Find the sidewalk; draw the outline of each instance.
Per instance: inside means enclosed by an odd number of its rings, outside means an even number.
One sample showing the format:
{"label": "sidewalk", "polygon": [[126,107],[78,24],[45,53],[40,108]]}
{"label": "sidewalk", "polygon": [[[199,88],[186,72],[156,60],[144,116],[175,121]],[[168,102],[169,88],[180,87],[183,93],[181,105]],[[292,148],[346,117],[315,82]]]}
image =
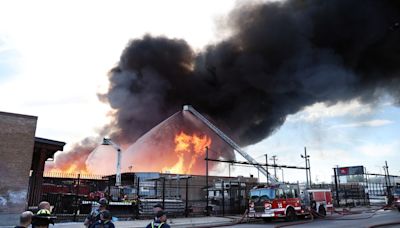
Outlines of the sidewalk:
{"label": "sidewalk", "polygon": [[[173,227],[203,227],[223,225],[229,225],[234,223],[238,221],[242,216],[229,216],[227,217],[203,217],[181,218],[176,218],[168,219],[167,223]],[[132,221],[118,221],[114,222],[115,226],[119,228],[121,227],[140,228],[146,227],[152,220],[134,220]],[[53,227],[68,228],[79,227],[83,227],[83,223],[58,223]]]}

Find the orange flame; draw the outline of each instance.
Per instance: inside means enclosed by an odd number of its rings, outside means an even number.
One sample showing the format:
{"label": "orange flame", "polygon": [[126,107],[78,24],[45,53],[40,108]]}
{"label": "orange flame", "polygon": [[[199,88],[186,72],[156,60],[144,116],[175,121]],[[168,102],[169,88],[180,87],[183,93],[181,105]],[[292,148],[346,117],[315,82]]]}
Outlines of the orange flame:
{"label": "orange flame", "polygon": [[66,164],[62,167],[61,167],[54,168],[56,167],[47,168],[46,166],[45,171],[46,172],[57,173],[74,174],[89,174],[91,173],[87,171],[85,167],[79,167],[79,165],[78,165],[74,163],[70,164]]}
{"label": "orange flame", "polygon": [[195,134],[191,136],[182,132],[181,132],[175,136],[175,147],[174,151],[178,158],[178,160],[174,165],[170,167],[166,167],[162,168],[163,172],[169,171],[171,173],[175,173],[186,174],[191,173],[193,165],[195,164],[197,159],[202,156],[205,152],[205,148],[211,146],[211,139],[206,135],[202,137]]}

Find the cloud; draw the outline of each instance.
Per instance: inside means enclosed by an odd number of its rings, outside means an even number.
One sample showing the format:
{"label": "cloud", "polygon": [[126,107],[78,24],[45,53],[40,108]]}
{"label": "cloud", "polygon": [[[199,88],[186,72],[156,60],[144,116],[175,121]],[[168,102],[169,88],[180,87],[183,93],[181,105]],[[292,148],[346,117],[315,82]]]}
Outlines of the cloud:
{"label": "cloud", "polygon": [[380,144],[374,143],[370,143],[357,147],[356,146],[356,151],[357,151],[365,155],[372,157],[379,157],[390,156],[396,154],[400,146],[399,142],[391,142],[393,143]]}
{"label": "cloud", "polygon": [[331,127],[331,129],[344,128],[348,128],[365,127],[379,127],[387,125],[394,123],[394,122],[390,120],[377,119],[375,120],[367,121],[350,123],[348,124],[342,124],[336,125]]}
{"label": "cloud", "polygon": [[302,111],[293,115],[288,116],[287,121],[290,122],[297,122],[301,121],[310,122],[314,122],[324,118],[340,117],[349,115],[354,116],[359,116],[368,114],[373,112],[373,107],[368,104],[362,104],[357,100],[353,100],[349,102],[339,102],[334,105],[328,105],[322,102],[316,103],[310,106],[305,107]]}

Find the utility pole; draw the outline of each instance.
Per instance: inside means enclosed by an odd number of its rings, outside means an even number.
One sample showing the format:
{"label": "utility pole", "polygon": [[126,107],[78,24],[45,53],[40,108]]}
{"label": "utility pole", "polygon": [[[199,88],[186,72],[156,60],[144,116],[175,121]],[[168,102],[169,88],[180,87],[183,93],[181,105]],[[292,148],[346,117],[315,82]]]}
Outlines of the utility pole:
{"label": "utility pole", "polygon": [[385,171],[385,180],[387,177],[387,183],[386,181],[387,189],[387,195],[389,205],[391,202],[391,186],[390,177],[388,169],[387,161],[385,161],[385,166],[383,167]]}
{"label": "utility pole", "polygon": [[337,167],[332,169],[334,169],[334,179],[335,183],[336,197],[337,207],[341,206],[340,205],[339,194],[338,186],[339,188],[338,183],[338,175],[337,173],[338,169]]}
{"label": "utility pole", "polygon": [[308,177],[309,174],[308,169],[309,169],[308,162],[309,155],[307,155],[306,147],[304,147],[304,155],[301,154],[301,158],[304,158],[305,159],[306,173],[306,188],[310,187],[309,186],[309,182]]}
{"label": "utility pole", "polygon": [[278,160],[276,157],[278,156],[274,155],[273,155],[271,159],[269,159],[273,161],[274,169],[274,173],[275,179],[277,177],[276,168],[277,168],[276,165],[276,160]]}
{"label": "utility pole", "polygon": [[385,165],[386,171],[388,178],[388,183],[390,187],[391,185],[390,177],[388,169],[387,161],[385,161]]}
{"label": "utility pole", "polygon": [[312,184],[311,170],[310,165],[310,157],[309,154],[307,159],[308,161],[308,168],[309,180],[310,188]]}
{"label": "utility pole", "polygon": [[266,163],[267,177],[267,184],[269,182],[269,178],[268,165],[268,156],[269,155],[265,154]]}

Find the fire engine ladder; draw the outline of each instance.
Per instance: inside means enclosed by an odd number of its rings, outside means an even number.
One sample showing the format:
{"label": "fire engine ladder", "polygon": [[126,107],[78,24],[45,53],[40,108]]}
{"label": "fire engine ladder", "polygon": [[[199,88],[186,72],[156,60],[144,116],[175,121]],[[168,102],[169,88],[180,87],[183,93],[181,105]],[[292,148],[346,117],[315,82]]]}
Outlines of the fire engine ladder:
{"label": "fire engine ladder", "polygon": [[241,149],[239,145],[237,144],[219,129],[209,121],[200,113],[196,110],[190,105],[184,105],[183,107],[183,111],[188,111],[190,112],[204,123],[222,139],[235,150],[242,156],[251,164],[254,166],[263,174],[269,179],[272,184],[275,184],[279,182],[276,177],[272,175],[262,166],[253,158],[247,153]]}

